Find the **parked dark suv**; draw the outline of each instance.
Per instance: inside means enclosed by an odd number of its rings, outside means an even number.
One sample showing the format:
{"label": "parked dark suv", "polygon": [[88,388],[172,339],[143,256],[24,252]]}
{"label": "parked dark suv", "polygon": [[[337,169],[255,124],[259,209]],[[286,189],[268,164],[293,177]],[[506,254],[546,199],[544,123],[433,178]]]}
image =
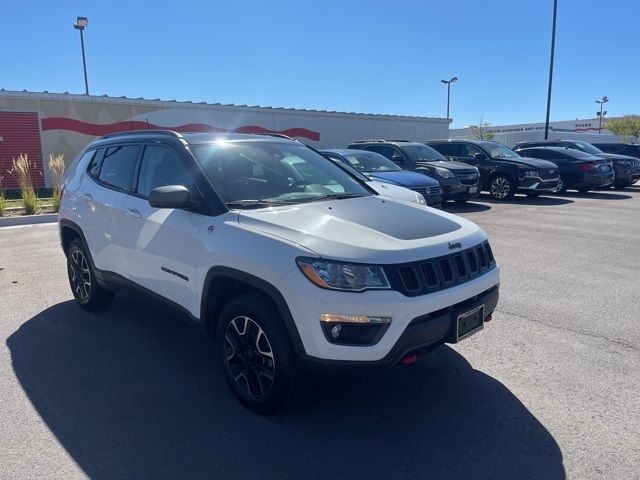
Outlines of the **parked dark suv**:
{"label": "parked dark suv", "polygon": [[610,153],[617,154],[634,157],[640,159],[640,144],[611,143],[592,143],[592,145],[605,153]]}
{"label": "parked dark suv", "polygon": [[606,153],[589,143],[577,140],[545,140],[541,141],[529,141],[519,142],[514,148],[520,149],[533,147],[552,146],[576,149],[612,161],[615,173],[614,187],[618,188],[623,188],[635,183],[640,179],[640,162],[634,157],[612,153]]}
{"label": "parked dark suv", "polygon": [[610,186],[613,182],[615,177],[611,161],[595,156],[579,150],[559,147],[535,147],[515,150],[521,155],[551,161],[559,167],[560,179],[557,191],[562,193],[569,189],[574,189],[581,193],[585,193],[590,190]]}
{"label": "parked dark suv", "polygon": [[456,139],[434,140],[426,144],[437,150],[443,155],[457,161],[466,163],[474,166],[479,169],[481,189],[488,191],[495,200],[505,200],[511,198],[518,190],[534,198],[544,192],[552,192],[558,188],[559,176],[558,167],[553,163],[547,161],[522,157],[512,150],[497,142],[481,140]]}
{"label": "parked dark suv", "polygon": [[464,202],[479,195],[479,174],[476,168],[471,167],[467,164],[450,161],[435,150],[421,143],[404,140],[360,140],[349,145],[348,149],[357,149],[371,151],[382,154],[403,169],[422,173],[438,181],[442,189],[443,201],[452,200],[456,202]]}

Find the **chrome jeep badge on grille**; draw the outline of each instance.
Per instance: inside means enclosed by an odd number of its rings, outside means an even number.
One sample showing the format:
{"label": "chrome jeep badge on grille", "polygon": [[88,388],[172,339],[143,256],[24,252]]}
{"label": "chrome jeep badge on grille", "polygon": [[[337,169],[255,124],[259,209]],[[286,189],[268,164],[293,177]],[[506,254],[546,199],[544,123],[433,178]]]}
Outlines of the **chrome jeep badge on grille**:
{"label": "chrome jeep badge on grille", "polygon": [[460,249],[462,245],[461,244],[460,242],[456,242],[454,243],[448,243],[448,246],[449,250],[458,249]]}

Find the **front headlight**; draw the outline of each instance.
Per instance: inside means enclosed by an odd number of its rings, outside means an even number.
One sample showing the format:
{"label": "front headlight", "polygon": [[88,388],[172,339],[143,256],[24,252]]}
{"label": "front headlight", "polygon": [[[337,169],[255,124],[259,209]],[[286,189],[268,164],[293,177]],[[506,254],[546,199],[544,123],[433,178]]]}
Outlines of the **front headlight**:
{"label": "front headlight", "polygon": [[444,178],[453,178],[454,174],[449,170],[445,168],[437,167],[435,167],[435,172],[439,175]]}
{"label": "front headlight", "polygon": [[422,205],[426,205],[426,201],[423,195],[417,192],[414,192],[416,199],[415,197],[415,202]]}
{"label": "front headlight", "polygon": [[296,261],[303,274],[313,283],[322,288],[350,291],[363,291],[369,289],[389,289],[390,285],[381,266],[345,263],[335,261],[307,258],[298,258]]}

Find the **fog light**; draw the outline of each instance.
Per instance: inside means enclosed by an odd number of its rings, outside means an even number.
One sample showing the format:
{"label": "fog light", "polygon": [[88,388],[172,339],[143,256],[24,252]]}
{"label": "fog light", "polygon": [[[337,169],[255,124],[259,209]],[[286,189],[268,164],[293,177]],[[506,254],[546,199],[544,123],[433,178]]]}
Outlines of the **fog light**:
{"label": "fog light", "polygon": [[391,322],[391,317],[379,316],[354,315],[332,314],[325,313],[320,315],[320,324],[327,340],[331,343],[345,345],[353,345],[366,346],[375,344],[380,340],[389,327]]}
{"label": "fog light", "polygon": [[342,330],[342,326],[339,324],[335,324],[331,329],[331,335],[334,339],[338,338]]}

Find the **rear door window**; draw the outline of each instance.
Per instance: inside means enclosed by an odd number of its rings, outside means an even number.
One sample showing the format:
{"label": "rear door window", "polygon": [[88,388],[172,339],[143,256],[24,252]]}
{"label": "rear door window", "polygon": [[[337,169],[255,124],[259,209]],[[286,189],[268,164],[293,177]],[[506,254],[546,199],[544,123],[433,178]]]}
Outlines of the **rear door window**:
{"label": "rear door window", "polygon": [[99,180],[111,186],[124,191],[129,191],[132,186],[133,178],[140,148],[138,145],[120,145],[108,147],[105,152],[99,174]]}

